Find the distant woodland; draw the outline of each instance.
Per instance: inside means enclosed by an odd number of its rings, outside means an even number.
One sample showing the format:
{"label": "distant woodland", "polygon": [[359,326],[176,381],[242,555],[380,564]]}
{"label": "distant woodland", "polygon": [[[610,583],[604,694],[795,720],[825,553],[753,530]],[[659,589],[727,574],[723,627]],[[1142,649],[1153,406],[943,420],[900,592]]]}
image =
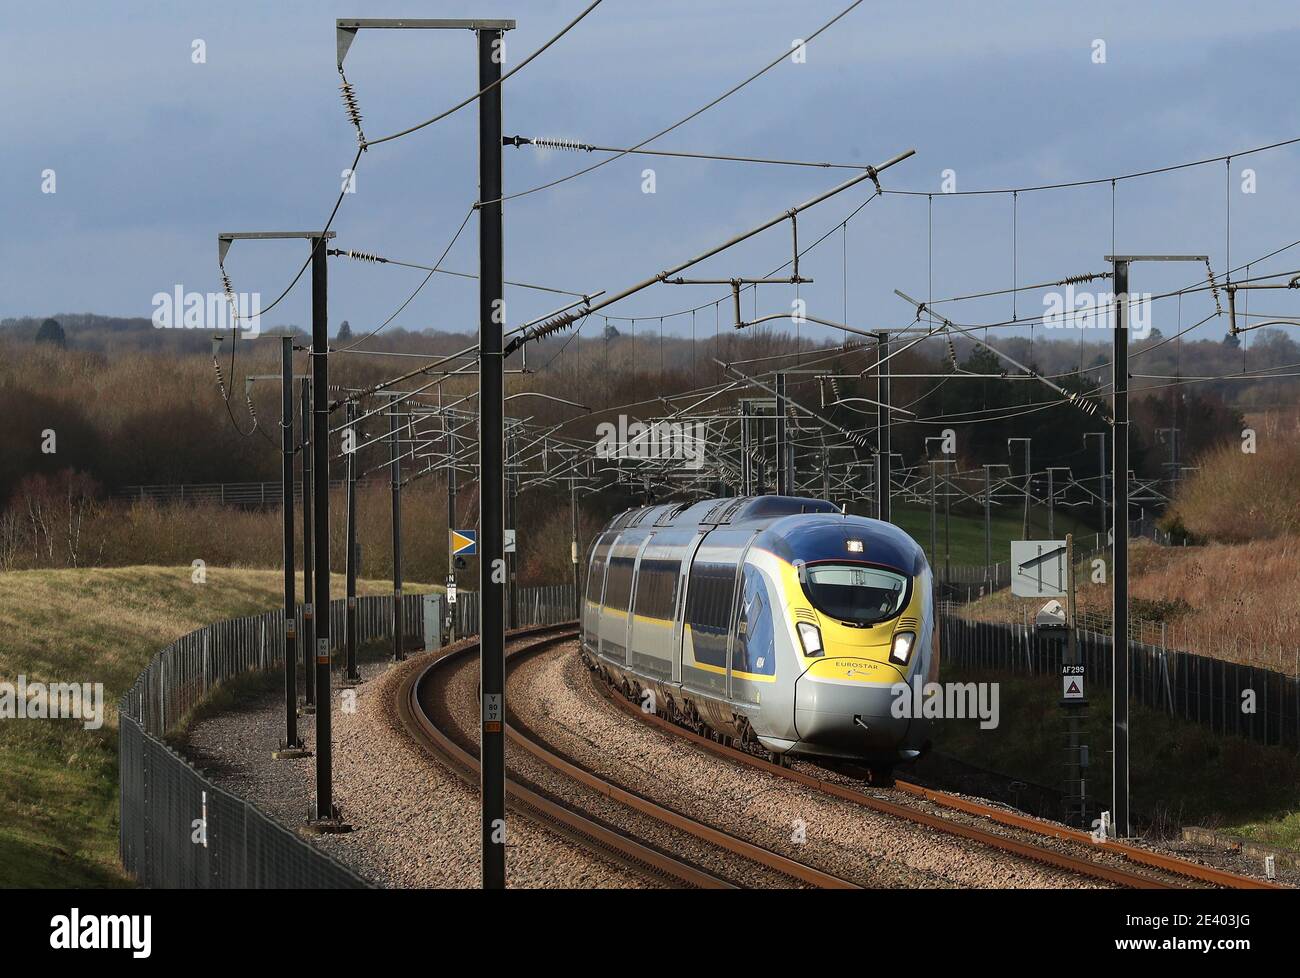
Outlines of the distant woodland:
{"label": "distant woodland", "polygon": [[[165,555],[167,516],[140,517],[141,547],[128,546],[113,493],[131,485],[279,481],[279,383],[252,384],[252,414],[244,398],[246,375],[279,373],[279,345],[262,339],[223,345],[218,372],[205,330],[155,329],[148,319],[121,319],[86,314],[0,321],[0,418],[4,419],[4,450],[0,455],[0,567],[132,561]],[[822,405],[835,399],[875,398],[872,345],[817,345],[790,332],[759,329],[684,339],[597,321],[529,347],[526,373],[507,375],[507,394],[531,389],[584,403],[591,414],[537,397],[520,402],[538,425],[567,422],[558,435],[591,441],[601,420],[663,416],[662,396],[709,387],[723,380],[719,359],[750,375],[784,367],[827,369],[841,376],[834,390],[806,373],[790,377],[789,395],[847,429],[874,430],[874,409],[861,404]],[[1069,466],[1080,479],[1097,475],[1096,441],[1082,436],[1107,427],[1100,414],[1086,415],[1036,381],[1003,379],[1006,366],[989,352],[965,340],[923,342],[892,361],[897,376],[893,383],[893,401],[916,415],[894,427],[893,447],[909,465],[924,457],[924,438],[955,429],[960,468],[1008,462],[1007,437],[1033,437],[1033,467]],[[1171,455],[1167,429],[1177,428],[1181,463],[1218,458],[1254,419],[1287,417],[1299,401],[1297,380],[1196,380],[1300,362],[1300,345],[1280,329],[1253,332],[1245,348],[1228,341],[1169,342],[1157,332],[1132,348],[1132,465],[1141,475],[1161,476]],[[1040,338],[1020,338],[990,342],[1068,390],[1087,395],[1109,381],[1109,347],[1101,342]],[[448,355],[472,345],[474,336],[390,329],[360,345],[370,351]],[[331,383],[352,387],[368,385],[419,364],[407,358],[344,354],[331,359]],[[521,519],[532,509],[567,517],[567,495],[536,489],[520,497]],[[584,501],[593,521],[631,501],[611,493]],[[443,398],[456,399],[475,389],[474,375],[445,381]],[[429,517],[443,522],[436,482],[427,482]],[[362,453],[362,470],[377,468],[385,458],[382,444]],[[429,573],[446,569],[440,541],[429,549]],[[717,408],[740,399],[734,390],[709,403]],[[270,563],[278,552],[273,531],[264,545]],[[525,366],[517,354],[508,367]],[[471,486],[461,496],[472,506]]]}

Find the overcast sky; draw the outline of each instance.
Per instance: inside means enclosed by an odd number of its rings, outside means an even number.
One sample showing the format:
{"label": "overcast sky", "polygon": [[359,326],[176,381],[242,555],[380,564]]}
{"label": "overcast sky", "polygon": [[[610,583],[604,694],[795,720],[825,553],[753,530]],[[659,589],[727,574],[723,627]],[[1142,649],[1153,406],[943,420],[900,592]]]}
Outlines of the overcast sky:
{"label": "overcast sky", "polygon": [[[675,150],[868,163],[914,147],[917,155],[881,176],[885,188],[933,192],[937,196],[876,199],[803,260],[809,314],[871,327],[907,324],[912,314],[892,290],[942,297],[1103,270],[1112,235],[1110,185],[1019,195],[1013,272],[1011,196],[942,196],[942,171],[953,170],[958,191],[1097,178],[1233,152],[1300,135],[1295,97],[1298,3],[890,3],[868,0],[807,46],[805,64],[789,60],[654,145]],[[580,11],[585,0],[444,2],[108,3],[87,1],[12,5],[0,39],[0,72],[8,92],[0,180],[0,317],[75,312],[150,316],[155,292],[218,291],[217,231],[318,228],[326,219],[357,144],[337,94],[335,16],[514,17],[506,66],[516,63]],[[606,0],[581,25],[504,85],[505,132],[629,146],[705,104],[817,29],[849,1]],[[840,182],[847,172],[633,156],[506,206],[507,277],[577,291],[614,290],[652,274]],[[1226,265],[1225,215],[1230,205],[1233,265],[1300,239],[1296,207],[1298,145],[1233,161],[1118,184],[1114,205],[1119,252],[1207,253],[1220,274]],[[441,123],[366,152],[335,224],[339,245],[424,264],[436,259],[476,198],[477,108],[472,105]],[[469,33],[372,31],[359,34],[345,62],[371,138],[403,128],[455,103],[475,89],[474,39]],[[330,320],[366,330],[390,315],[420,282],[423,272],[331,260]],[[274,298],[298,269],[303,243],[238,243],[226,263],[236,290]],[[474,328],[477,289],[470,280],[436,277],[394,322],[408,328]],[[706,277],[761,276],[789,258],[789,232],[783,226],[692,271]],[[596,161],[595,155],[507,148],[506,191],[522,191]],[[659,286],[617,307],[620,314],[651,317],[718,299],[718,288]],[[801,244],[840,224],[869,195],[863,184],[813,209],[799,220]],[[1197,280],[1203,269],[1141,267],[1132,288],[1155,291]],[[963,323],[1010,318],[1007,296],[948,308]],[[556,296],[510,290],[510,322],[555,308]],[[262,324],[309,322],[306,280]],[[444,265],[476,272],[477,226],[472,219]],[[790,306],[792,286],[761,293],[759,313]],[[1255,271],[1300,268],[1300,246]],[[1184,302],[1185,324],[1212,308],[1204,295]],[[1297,315],[1300,303],[1281,296],[1269,311]],[[690,335],[689,315],[667,320],[666,331]],[[1043,309],[1039,296],[1020,297],[1018,316]],[[1167,333],[1177,310],[1169,302],[1155,321]],[[1257,193],[1240,191],[1245,167],[1255,170]],[[642,193],[644,169],[655,169],[655,194]],[[43,193],[43,171],[54,170],[56,193]],[[207,61],[194,64],[195,40],[202,41]],[[696,326],[713,330],[712,304]]]}

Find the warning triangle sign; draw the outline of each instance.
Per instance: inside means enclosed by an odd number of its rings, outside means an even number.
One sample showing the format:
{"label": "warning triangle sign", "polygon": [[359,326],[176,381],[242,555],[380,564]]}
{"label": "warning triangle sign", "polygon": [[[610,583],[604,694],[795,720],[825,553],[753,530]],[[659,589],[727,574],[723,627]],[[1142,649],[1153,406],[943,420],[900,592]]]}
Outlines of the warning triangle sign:
{"label": "warning triangle sign", "polygon": [[1072,680],[1069,685],[1066,691],[1066,695],[1078,695],[1082,693],[1078,685],[1077,681]]}

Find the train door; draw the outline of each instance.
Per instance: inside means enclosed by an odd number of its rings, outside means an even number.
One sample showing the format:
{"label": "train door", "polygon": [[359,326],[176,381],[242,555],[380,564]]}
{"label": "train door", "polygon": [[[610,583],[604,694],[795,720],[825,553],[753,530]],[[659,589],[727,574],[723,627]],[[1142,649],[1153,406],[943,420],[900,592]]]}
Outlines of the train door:
{"label": "train door", "polygon": [[746,544],[737,568],[737,578],[728,653],[728,695],[730,699],[753,703],[760,702],[762,684],[774,682],[775,672],[773,611],[766,580],[758,568],[746,562],[755,533]]}
{"label": "train door", "polygon": [[592,548],[587,576],[584,606],[584,638],[586,646],[594,654],[600,654],[600,619],[604,593],[608,555],[616,534],[606,533],[599,537]]}
{"label": "train door", "polygon": [[732,699],[757,704],[761,702],[764,693],[776,680],[776,667],[775,627],[783,608],[773,600],[766,577],[757,567],[748,563],[743,569],[739,593],[741,602],[731,660]]}
{"label": "train door", "polygon": [[633,558],[632,574],[629,586],[629,595],[627,607],[626,628],[624,638],[624,646],[627,652],[625,661],[631,666],[633,657],[633,627],[636,610],[637,580],[640,572],[643,554],[653,538],[653,534],[649,534],[639,545]]}
{"label": "train door", "polygon": [[682,682],[684,686],[719,700],[726,699],[728,692],[728,658],[739,564],[751,533],[719,527],[711,530],[698,548],[692,563],[687,588],[682,651]]}
{"label": "train door", "polygon": [[694,536],[686,546],[680,566],[676,606],[674,610],[674,628],[672,652],[673,668],[672,681],[679,686],[683,681],[683,668],[682,661],[684,641],[686,603],[688,598],[688,590],[690,571],[699,548],[709,531],[705,530]]}
{"label": "train door", "polygon": [[637,565],[634,589],[634,609],[629,647],[631,651],[631,668],[639,674],[665,683],[674,682],[674,661],[677,654],[675,639],[678,633],[676,622],[681,582],[682,554],[695,534],[693,530],[669,528],[656,531],[648,544],[643,550]]}
{"label": "train door", "polygon": [[606,660],[620,666],[626,666],[628,659],[627,636],[631,605],[633,576],[637,557],[643,542],[638,531],[623,531],[610,549],[600,624],[601,654]]}

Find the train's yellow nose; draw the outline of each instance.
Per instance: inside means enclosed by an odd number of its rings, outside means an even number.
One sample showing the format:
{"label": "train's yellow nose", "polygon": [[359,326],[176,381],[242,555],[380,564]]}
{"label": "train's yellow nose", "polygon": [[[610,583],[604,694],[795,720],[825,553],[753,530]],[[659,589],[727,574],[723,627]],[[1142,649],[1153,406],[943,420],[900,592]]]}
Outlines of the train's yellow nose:
{"label": "train's yellow nose", "polygon": [[[886,662],[859,656],[842,656],[818,659],[810,666],[805,675],[815,681],[843,682],[850,683],[892,684],[906,681],[904,675],[894,666]],[[888,646],[881,647],[881,658],[887,656]]]}

